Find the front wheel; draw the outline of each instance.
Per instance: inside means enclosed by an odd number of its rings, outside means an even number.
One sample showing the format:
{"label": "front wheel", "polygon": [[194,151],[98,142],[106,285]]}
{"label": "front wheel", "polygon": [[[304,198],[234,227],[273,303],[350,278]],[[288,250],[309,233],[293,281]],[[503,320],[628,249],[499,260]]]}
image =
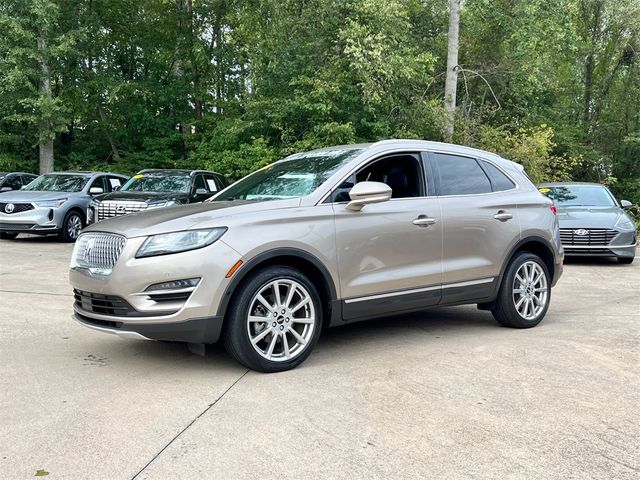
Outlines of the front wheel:
{"label": "front wheel", "polygon": [[550,284],[550,277],[547,267],[540,257],[530,252],[522,252],[512,259],[505,273],[492,313],[495,319],[504,326],[515,328],[528,328],[536,326],[544,318],[549,306],[551,293]]}
{"label": "front wheel", "polygon": [[315,286],[301,271],[285,266],[271,266],[251,275],[250,279],[240,286],[229,309],[224,340],[227,351],[238,361],[251,369],[267,373],[289,370],[300,364],[309,356],[319,337],[322,324],[323,314],[320,298]]}
{"label": "front wheel", "polygon": [[83,217],[77,212],[72,210],[65,215],[62,226],[62,229],[58,235],[59,240],[66,242],[75,242],[79,235],[84,225]]}

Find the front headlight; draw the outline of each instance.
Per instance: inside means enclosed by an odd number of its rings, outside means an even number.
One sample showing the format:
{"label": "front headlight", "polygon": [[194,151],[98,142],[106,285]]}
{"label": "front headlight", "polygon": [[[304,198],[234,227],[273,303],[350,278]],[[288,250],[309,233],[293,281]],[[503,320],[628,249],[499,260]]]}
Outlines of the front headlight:
{"label": "front headlight", "polygon": [[618,229],[627,230],[634,230],[635,226],[633,222],[628,218],[625,216],[621,216],[619,220],[617,222],[614,228]]}
{"label": "front headlight", "polygon": [[62,206],[67,200],[67,198],[59,198],[61,199],[49,200],[45,201],[35,202],[36,205],[40,207],[52,208],[56,208]]}
{"label": "front headlight", "polygon": [[151,209],[152,208],[166,207],[170,206],[175,205],[176,202],[172,200],[163,200],[165,201],[161,201],[149,203],[147,208]]}
{"label": "front headlight", "polygon": [[217,227],[217,228],[193,230],[155,235],[148,237],[136,253],[136,258],[155,256],[182,252],[202,248],[212,244],[216,241],[227,231],[227,227]]}

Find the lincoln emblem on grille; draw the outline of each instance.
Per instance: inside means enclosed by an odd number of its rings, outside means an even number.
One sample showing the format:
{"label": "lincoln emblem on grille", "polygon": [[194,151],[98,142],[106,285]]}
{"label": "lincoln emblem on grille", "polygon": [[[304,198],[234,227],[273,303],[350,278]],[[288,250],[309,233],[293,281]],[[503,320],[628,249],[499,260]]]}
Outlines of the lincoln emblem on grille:
{"label": "lincoln emblem on grille", "polygon": [[10,203],[8,203],[5,207],[5,212],[9,214],[13,212],[15,208],[14,204]]}
{"label": "lincoln emblem on grille", "polygon": [[589,231],[585,229],[576,229],[578,230],[574,230],[575,235],[582,236],[588,235],[589,233]]}
{"label": "lincoln emblem on grille", "polygon": [[123,205],[118,205],[116,208],[116,213],[119,214],[125,214],[126,212],[126,207]]}

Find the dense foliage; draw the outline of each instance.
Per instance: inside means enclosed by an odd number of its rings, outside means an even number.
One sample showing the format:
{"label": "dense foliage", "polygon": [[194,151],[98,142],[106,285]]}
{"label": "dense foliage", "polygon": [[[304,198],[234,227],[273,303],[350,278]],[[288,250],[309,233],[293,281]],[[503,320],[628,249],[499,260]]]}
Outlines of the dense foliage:
{"label": "dense foliage", "polygon": [[[235,178],[293,151],[329,145],[397,137],[442,140],[444,114],[442,109],[447,42],[447,8],[446,1],[394,0],[2,0],[0,10],[0,170],[38,170],[38,145],[52,139],[56,169],[103,169],[130,173],[144,167],[195,166],[211,168]],[[618,195],[640,203],[640,0],[464,0],[462,7],[457,121],[453,141],[492,150],[524,164],[534,180],[569,179],[597,180],[611,185]],[[49,91],[43,80],[49,73]]]}

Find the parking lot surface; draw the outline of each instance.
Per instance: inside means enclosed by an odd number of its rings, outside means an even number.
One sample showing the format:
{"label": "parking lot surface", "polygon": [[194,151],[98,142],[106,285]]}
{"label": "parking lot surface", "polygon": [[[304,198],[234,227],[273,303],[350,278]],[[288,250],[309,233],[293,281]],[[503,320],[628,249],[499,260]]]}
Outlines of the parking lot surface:
{"label": "parking lot surface", "polygon": [[66,274],[72,246],[48,238],[28,237],[0,243],[0,479],[24,479],[42,475],[50,479],[105,479],[408,478],[503,478],[523,479],[592,478],[639,479],[640,467],[640,260],[627,267],[612,261],[571,261],[553,294],[548,316],[536,329],[516,330],[499,327],[490,314],[467,305],[326,330],[310,359],[293,371],[269,375],[247,371],[214,345],[204,357],[192,355],[184,345],[124,339],[87,330],[71,320],[72,297]]}

